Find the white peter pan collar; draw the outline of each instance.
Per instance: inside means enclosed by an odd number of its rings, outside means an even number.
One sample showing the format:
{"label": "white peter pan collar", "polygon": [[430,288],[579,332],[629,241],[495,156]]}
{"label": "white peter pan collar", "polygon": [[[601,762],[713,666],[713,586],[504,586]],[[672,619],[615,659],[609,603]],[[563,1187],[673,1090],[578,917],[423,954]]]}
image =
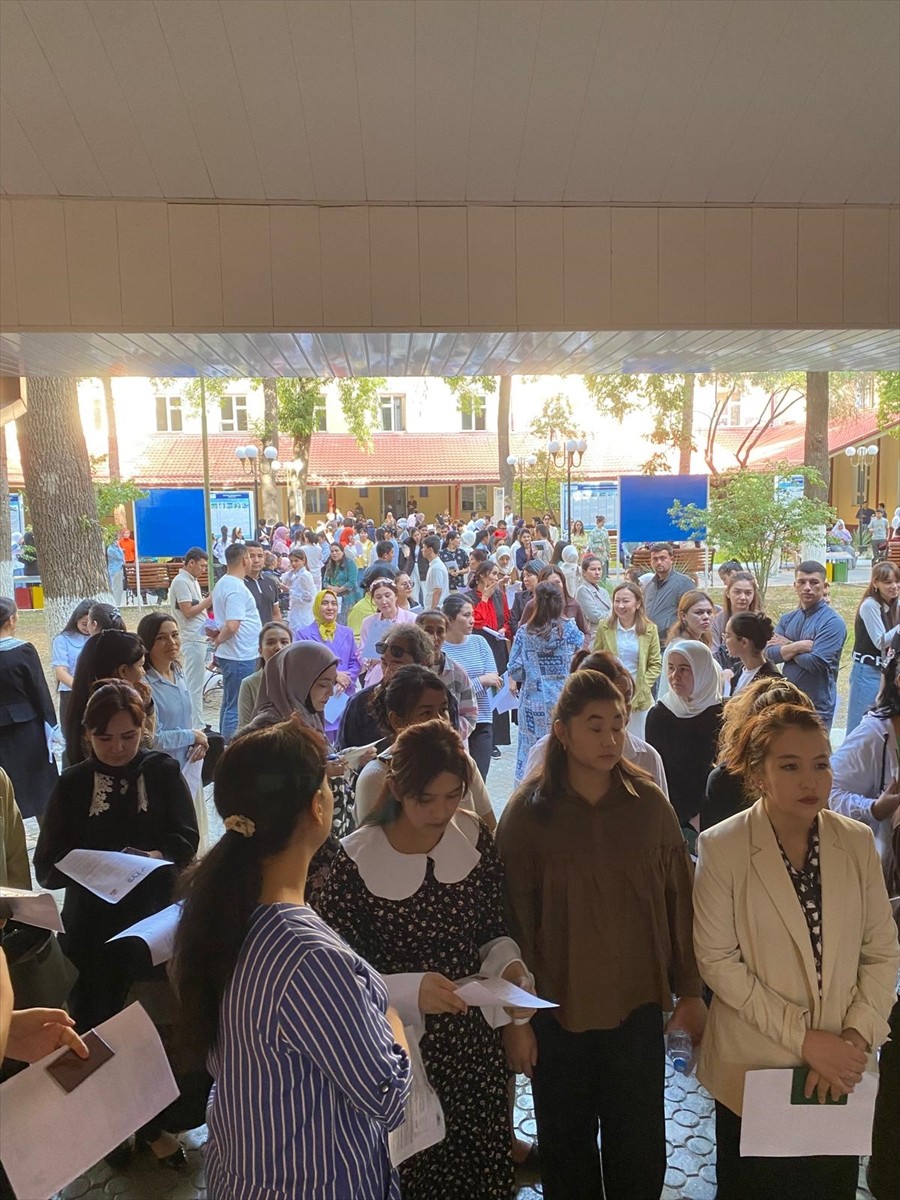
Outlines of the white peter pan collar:
{"label": "white peter pan collar", "polygon": [[364,825],[341,841],[342,847],[356,865],[363,883],[372,894],[391,900],[402,900],[416,894],[425,879],[428,858],[433,860],[435,879],[444,884],[456,883],[466,878],[480,861],[481,855],[476,847],[480,831],[480,822],[466,811],[458,811],[451,820],[438,844],[427,854],[408,854],[399,852],[392,847],[381,825]]}

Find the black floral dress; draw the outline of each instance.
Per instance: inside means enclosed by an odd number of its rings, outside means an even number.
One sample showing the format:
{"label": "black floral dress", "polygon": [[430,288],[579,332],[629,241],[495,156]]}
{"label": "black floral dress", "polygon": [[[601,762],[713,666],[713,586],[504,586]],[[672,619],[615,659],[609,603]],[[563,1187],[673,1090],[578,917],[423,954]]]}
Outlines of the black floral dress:
{"label": "black floral dress", "polygon": [[[481,857],[466,877],[453,884],[436,880],[432,858],[428,858],[421,887],[406,899],[392,900],[372,893],[363,881],[355,863],[342,847],[335,859],[319,906],[322,917],[383,975],[434,971],[454,980],[479,972],[479,947],[508,934],[502,914],[503,869],[491,835],[482,824],[476,847]],[[513,1187],[506,1067],[499,1030],[491,1029],[479,1008],[471,1008],[465,1016],[449,1014],[426,1015],[420,1048],[427,1075],[443,1106],[447,1135],[442,1142],[409,1158],[400,1168],[403,1200],[509,1200]]]}

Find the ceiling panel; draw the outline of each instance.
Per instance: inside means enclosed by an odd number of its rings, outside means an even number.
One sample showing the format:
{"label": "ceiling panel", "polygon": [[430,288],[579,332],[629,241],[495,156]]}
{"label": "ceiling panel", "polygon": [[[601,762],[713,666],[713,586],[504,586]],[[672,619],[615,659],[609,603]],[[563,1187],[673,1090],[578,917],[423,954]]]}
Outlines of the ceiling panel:
{"label": "ceiling panel", "polygon": [[388,201],[415,194],[415,115],[416,59],[415,6],[412,0],[353,0],[351,7],[355,59],[365,167],[367,200]]}
{"label": "ceiling panel", "polygon": [[416,8],[415,141],[416,196],[419,201],[461,202],[466,199],[466,176],[479,13],[478,0],[434,0]]}
{"label": "ceiling panel", "polygon": [[895,370],[900,359],[900,330],[824,330],[788,331],[747,329],[727,331],[554,332],[369,334],[208,333],[152,334],[25,333],[0,335],[0,375],[48,375],[245,376],[318,375],[322,377],[357,375],[390,376],[571,373],[665,370]]}
{"label": "ceiling panel", "polygon": [[0,93],[0,145],[2,149],[2,192],[17,195],[53,195],[56,191],[55,186],[5,97]]}

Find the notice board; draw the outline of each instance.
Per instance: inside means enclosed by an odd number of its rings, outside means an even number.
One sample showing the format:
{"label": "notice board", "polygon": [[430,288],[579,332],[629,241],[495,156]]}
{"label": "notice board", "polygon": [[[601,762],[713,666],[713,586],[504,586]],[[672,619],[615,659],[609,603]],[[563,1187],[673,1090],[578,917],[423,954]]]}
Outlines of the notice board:
{"label": "notice board", "polygon": [[[668,511],[678,499],[684,506],[692,503],[704,509],[708,506],[708,476],[704,475],[622,475],[620,479],[619,501],[620,517],[619,540],[631,545],[659,541],[684,541],[689,533],[673,523]],[[698,538],[706,537],[704,529],[697,531]]]}

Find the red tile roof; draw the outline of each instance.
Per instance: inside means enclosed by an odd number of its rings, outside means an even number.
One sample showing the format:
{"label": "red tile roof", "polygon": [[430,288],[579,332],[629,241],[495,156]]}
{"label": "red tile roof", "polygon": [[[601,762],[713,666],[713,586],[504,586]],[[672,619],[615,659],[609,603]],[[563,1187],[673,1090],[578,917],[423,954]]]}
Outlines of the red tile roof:
{"label": "red tile roof", "polygon": [[[750,466],[772,461],[785,461],[801,465],[804,460],[805,422],[781,425],[764,430],[749,459]],[[828,431],[829,456],[841,453],[848,447],[871,442],[879,436],[877,413],[873,410],[864,410],[849,418],[835,419],[829,422]],[[716,465],[721,468],[735,466],[734,453],[750,431],[748,427],[719,430],[716,440]],[[900,426],[900,416],[886,427],[890,429]]]}

